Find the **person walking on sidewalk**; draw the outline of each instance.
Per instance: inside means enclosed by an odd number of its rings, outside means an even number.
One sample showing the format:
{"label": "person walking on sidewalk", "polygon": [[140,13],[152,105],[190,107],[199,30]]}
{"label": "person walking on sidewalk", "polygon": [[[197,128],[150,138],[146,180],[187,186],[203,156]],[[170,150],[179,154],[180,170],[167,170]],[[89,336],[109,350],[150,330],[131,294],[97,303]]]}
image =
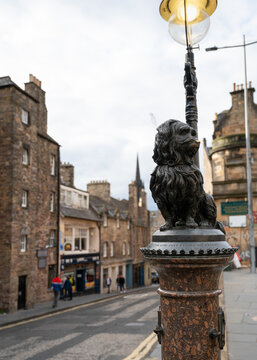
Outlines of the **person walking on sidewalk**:
{"label": "person walking on sidewalk", "polygon": [[110,277],[108,276],[106,279],[106,283],[108,290],[108,295],[110,293],[110,289],[111,283],[112,282]]}
{"label": "person walking on sidewalk", "polygon": [[51,286],[53,289],[54,297],[53,304],[53,308],[57,307],[57,305],[59,293],[62,287],[62,282],[60,278],[58,277],[60,276],[56,276],[52,281]]}
{"label": "person walking on sidewalk", "polygon": [[123,292],[125,288],[124,286],[125,284],[125,277],[124,279],[123,275],[121,275],[119,280],[120,292]]}
{"label": "person walking on sidewalk", "polygon": [[69,300],[72,300],[72,285],[70,280],[70,276],[68,276],[65,281],[64,286],[65,293],[64,298],[65,301],[68,296],[69,294]]}

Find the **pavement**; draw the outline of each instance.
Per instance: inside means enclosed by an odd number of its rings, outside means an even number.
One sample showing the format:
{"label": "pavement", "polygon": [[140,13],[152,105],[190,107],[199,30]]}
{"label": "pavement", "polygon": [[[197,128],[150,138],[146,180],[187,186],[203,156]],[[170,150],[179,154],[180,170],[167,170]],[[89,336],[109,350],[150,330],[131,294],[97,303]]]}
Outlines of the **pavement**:
{"label": "pavement", "polygon": [[[250,360],[257,360],[257,274],[251,274],[249,268],[241,268],[223,272],[224,297],[220,295],[220,303],[223,308],[225,308],[226,328],[226,346],[221,352],[221,360],[241,360],[245,359]],[[159,344],[155,344],[153,348],[144,360],[161,360],[161,347]]]}
{"label": "pavement", "polygon": [[[224,283],[224,296],[220,296],[220,302],[225,311],[227,336],[225,349],[221,353],[221,360],[242,360],[246,358],[249,360],[257,360],[257,274],[251,274],[249,268],[241,268],[223,272],[223,280],[221,284]],[[112,293],[110,294],[94,294],[74,297],[72,301],[58,301],[58,308],[52,308],[52,302],[47,302],[35,305],[33,309],[21,310],[11,314],[0,314],[0,328],[3,326],[11,326],[16,323],[57,312],[66,309],[74,308],[95,302],[104,301],[110,298],[116,298],[125,294]],[[161,348],[150,334],[148,344],[144,344],[148,355],[144,354],[144,357],[140,356],[138,359],[151,360],[161,360]],[[139,288],[126,291],[129,293],[140,291],[145,288]],[[132,356],[128,359],[136,359],[138,358]]]}

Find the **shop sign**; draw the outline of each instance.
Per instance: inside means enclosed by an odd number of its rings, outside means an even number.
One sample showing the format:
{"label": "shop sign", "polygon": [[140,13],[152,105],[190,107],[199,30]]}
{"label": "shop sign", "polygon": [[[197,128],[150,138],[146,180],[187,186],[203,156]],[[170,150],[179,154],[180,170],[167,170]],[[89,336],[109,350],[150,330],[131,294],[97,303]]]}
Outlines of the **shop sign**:
{"label": "shop sign", "polygon": [[233,202],[221,202],[221,214],[224,215],[244,215],[248,214],[248,202],[246,201],[237,201]]}
{"label": "shop sign", "polygon": [[73,265],[80,264],[85,264],[89,262],[99,261],[99,256],[90,257],[84,256],[72,255],[68,255],[70,256],[63,256],[62,260],[61,261],[62,265],[70,265],[75,264]]}

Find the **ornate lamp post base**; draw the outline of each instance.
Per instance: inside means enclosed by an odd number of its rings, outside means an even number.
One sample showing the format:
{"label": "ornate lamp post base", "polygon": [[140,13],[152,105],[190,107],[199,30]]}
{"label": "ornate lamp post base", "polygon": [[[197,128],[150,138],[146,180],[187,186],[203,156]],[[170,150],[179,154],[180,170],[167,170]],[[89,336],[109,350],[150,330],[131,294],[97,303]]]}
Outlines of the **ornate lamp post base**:
{"label": "ornate lamp post base", "polygon": [[225,236],[220,230],[200,228],[193,229],[183,228],[176,228],[166,231],[157,231],[153,236],[152,241],[148,247],[140,249],[158,273],[160,280],[160,287],[158,291],[161,297],[161,304],[157,327],[155,331],[162,346],[162,360],[220,360],[220,351],[224,347],[225,327],[223,312],[219,305],[218,296],[220,295],[219,282],[221,271],[232,262],[234,253],[237,249],[231,247],[225,240]]}

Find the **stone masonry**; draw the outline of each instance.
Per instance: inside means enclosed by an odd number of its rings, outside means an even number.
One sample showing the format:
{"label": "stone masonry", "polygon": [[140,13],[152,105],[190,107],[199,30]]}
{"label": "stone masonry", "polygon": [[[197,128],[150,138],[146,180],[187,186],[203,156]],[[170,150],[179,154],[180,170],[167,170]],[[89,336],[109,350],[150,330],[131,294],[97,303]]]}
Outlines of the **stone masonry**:
{"label": "stone masonry", "polygon": [[[218,219],[222,221],[225,226],[227,234],[227,239],[232,246],[238,246],[241,257],[245,260],[249,259],[249,242],[248,219],[245,227],[241,226],[233,227],[229,225],[233,214],[227,215],[222,214],[221,207],[221,203],[234,202],[242,202],[247,201],[247,175],[246,156],[245,133],[244,98],[244,92],[243,85],[237,87],[234,83],[233,91],[230,93],[232,98],[232,105],[230,109],[215,115],[212,147],[208,148],[204,140],[205,183],[206,191],[213,194],[217,207]],[[248,110],[249,114],[252,166],[253,211],[257,212],[257,106],[254,102],[253,95],[255,90],[249,82],[248,93]],[[255,229],[255,239],[257,234]]]}
{"label": "stone masonry", "polygon": [[[0,209],[0,251],[1,255],[0,270],[0,309],[11,312],[15,311],[19,308],[29,308],[38,302],[49,300],[53,295],[49,288],[49,268],[57,270],[57,238],[59,226],[59,146],[47,133],[47,112],[45,102],[45,93],[41,88],[41,82],[30,74],[30,80],[25,86],[25,91],[20,88],[7,76],[0,79],[0,162],[1,166],[0,179],[0,192],[1,196]],[[25,192],[26,200],[22,207],[22,199]],[[51,161],[54,162],[53,172],[51,175]],[[51,196],[53,203],[52,212],[50,208]],[[55,237],[50,243],[50,234]],[[23,118],[23,111],[27,117]],[[22,246],[22,239],[26,241]]]}

